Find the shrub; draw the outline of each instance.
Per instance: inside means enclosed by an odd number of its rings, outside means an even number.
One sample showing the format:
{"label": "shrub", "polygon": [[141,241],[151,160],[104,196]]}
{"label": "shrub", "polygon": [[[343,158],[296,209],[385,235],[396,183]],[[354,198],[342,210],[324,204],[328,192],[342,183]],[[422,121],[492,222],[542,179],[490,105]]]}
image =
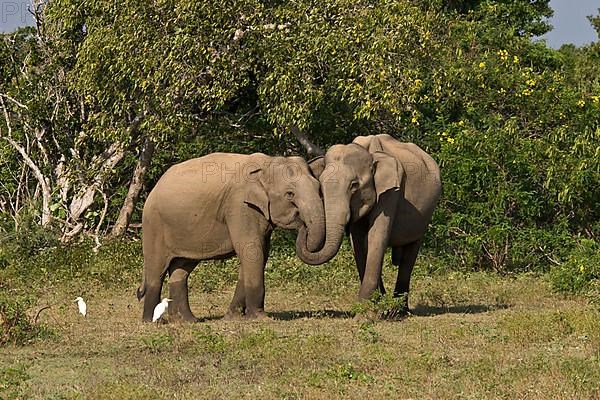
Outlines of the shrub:
{"label": "shrub", "polygon": [[575,247],[565,262],[551,270],[550,274],[551,284],[556,291],[570,293],[578,293],[590,290],[597,287],[600,282],[600,244],[595,241],[587,239],[582,239],[580,243]]}
{"label": "shrub", "polygon": [[48,337],[52,335],[51,331],[43,325],[38,325],[28,316],[27,312],[32,303],[30,299],[9,297],[9,293],[3,292],[0,296],[0,346],[4,346],[9,344],[18,345],[26,345],[37,339]]}

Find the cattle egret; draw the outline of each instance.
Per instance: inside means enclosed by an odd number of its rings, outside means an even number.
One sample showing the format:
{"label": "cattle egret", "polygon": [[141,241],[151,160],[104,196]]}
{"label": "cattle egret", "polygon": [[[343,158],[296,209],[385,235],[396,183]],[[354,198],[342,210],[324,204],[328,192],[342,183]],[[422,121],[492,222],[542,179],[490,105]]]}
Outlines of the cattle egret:
{"label": "cattle egret", "polygon": [[154,322],[158,321],[167,309],[168,307],[168,302],[172,301],[172,300],[168,298],[164,298],[154,309],[152,322]]}
{"label": "cattle egret", "polygon": [[82,297],[77,297],[75,300],[76,303],[77,301],[79,311],[81,315],[82,314],[85,318],[87,311],[87,307]]}

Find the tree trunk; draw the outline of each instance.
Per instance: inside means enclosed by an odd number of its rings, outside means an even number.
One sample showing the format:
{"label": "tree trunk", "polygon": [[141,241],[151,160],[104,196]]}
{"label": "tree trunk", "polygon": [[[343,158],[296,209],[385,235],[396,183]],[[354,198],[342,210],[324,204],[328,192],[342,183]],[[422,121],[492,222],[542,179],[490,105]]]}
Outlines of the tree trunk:
{"label": "tree trunk", "polygon": [[317,145],[311,142],[308,138],[305,133],[301,131],[298,127],[294,126],[291,129],[299,143],[304,147],[306,151],[309,156],[317,156],[324,155],[324,151]]}
{"label": "tree trunk", "polygon": [[148,137],[146,137],[143,143],[138,161],[135,167],[126,198],[125,199],[117,220],[112,230],[111,235],[113,237],[118,237],[123,235],[127,228],[136,203],[144,182],[144,178],[153,157],[155,146],[154,142]]}

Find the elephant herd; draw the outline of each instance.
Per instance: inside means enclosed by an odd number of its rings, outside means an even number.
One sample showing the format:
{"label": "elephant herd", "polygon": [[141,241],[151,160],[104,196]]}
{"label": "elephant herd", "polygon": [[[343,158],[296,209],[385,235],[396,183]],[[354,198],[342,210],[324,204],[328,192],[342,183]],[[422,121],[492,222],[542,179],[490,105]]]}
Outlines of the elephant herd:
{"label": "elephant herd", "polygon": [[249,155],[217,153],[179,163],[168,169],[150,193],[144,206],[142,219],[144,267],[142,283],[137,291],[138,299],[144,298],[143,321],[151,321],[155,306],[159,303],[163,280],[169,274],[170,318],[197,321],[189,306],[187,279],[199,261],[237,256],[240,262],[238,281],[233,298],[225,315],[227,319],[241,318],[248,319],[264,318],[264,269],[269,253],[270,237],[274,227],[297,230],[296,255],[306,263],[317,266],[331,260],[339,251],[345,232],[349,234],[361,283],[358,299],[369,299],[377,289],[383,293],[382,268],[385,251],[391,247],[393,264],[399,268],[393,295],[397,297],[404,296],[402,312],[407,313],[410,277],[423,238],[441,191],[440,173],[436,162],[416,144],[399,142],[387,134],[372,136],[359,136],[351,144],[331,146],[324,155],[307,162],[302,157],[273,157],[259,153]]}

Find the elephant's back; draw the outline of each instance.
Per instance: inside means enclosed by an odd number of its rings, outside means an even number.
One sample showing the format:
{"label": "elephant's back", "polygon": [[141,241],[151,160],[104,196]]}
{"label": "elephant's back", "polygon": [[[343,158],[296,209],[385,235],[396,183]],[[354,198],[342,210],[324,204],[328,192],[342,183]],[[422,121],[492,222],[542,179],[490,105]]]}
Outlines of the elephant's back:
{"label": "elephant's back", "polygon": [[261,162],[264,155],[259,153],[249,155],[230,153],[212,153],[205,156],[188,160],[171,166],[162,176],[151,191],[144,206],[144,213],[158,213],[165,216],[178,214],[185,210],[199,210],[199,214],[206,214],[216,210],[215,204],[219,204],[232,185],[243,182],[241,177],[247,169],[248,164]]}
{"label": "elephant's back", "polygon": [[401,161],[408,161],[415,162],[420,161],[430,173],[439,176],[439,168],[436,161],[426,152],[420,147],[414,143],[408,142],[401,142],[386,134],[377,135],[377,137],[383,145],[384,151],[394,156]]}
{"label": "elephant's back", "polygon": [[206,191],[212,191],[217,190],[230,182],[238,182],[242,181],[244,173],[249,169],[249,165],[259,165],[267,156],[261,153],[248,154],[224,153],[212,153],[205,156],[187,160],[172,166],[164,173],[155,186],[153,191],[167,191],[179,189],[188,192],[197,190]]}
{"label": "elephant's back", "polygon": [[395,157],[404,169],[406,183],[404,189],[404,201],[398,205],[399,211],[407,220],[405,226],[413,226],[417,230],[425,229],[441,194],[441,180],[439,167],[434,159],[416,144],[412,143],[400,142],[388,135],[378,135],[386,137],[380,139],[385,152]]}

